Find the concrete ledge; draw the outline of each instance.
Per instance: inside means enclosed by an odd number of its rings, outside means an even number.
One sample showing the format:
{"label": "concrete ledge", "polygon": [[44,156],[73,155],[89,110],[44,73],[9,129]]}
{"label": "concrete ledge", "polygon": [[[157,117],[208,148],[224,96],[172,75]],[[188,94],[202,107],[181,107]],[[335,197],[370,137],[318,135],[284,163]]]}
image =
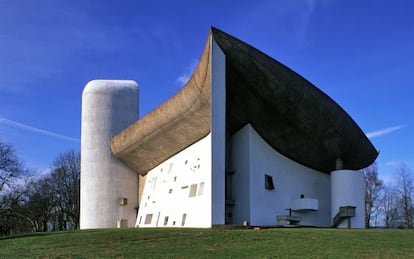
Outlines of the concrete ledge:
{"label": "concrete ledge", "polygon": [[319,208],[319,202],[317,199],[309,198],[303,198],[299,199],[296,199],[291,201],[291,210],[294,211],[317,211]]}
{"label": "concrete ledge", "polygon": [[281,226],[288,225],[299,225],[300,220],[301,222],[302,217],[298,216],[283,215],[279,215],[276,217],[277,225]]}

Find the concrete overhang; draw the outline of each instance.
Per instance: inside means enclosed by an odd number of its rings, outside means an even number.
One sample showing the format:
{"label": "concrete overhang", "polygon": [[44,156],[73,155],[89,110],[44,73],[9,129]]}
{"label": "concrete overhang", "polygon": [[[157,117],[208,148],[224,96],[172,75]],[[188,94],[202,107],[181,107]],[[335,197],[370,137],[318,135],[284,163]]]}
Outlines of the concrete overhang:
{"label": "concrete overhang", "polygon": [[110,144],[113,154],[141,174],[145,174],[160,163],[204,137],[210,132],[211,100],[211,55],[211,41],[215,40],[226,56],[226,130],[230,136],[249,122],[268,144],[285,156],[303,165],[325,173],[335,170],[337,157],[343,160],[343,168],[355,170],[367,167],[375,161],[378,153],[364,133],[348,114],[328,96],[308,81],[287,67],[253,47],[215,28],[211,28],[201,59],[192,76],[183,88],[174,96],[114,137]]}

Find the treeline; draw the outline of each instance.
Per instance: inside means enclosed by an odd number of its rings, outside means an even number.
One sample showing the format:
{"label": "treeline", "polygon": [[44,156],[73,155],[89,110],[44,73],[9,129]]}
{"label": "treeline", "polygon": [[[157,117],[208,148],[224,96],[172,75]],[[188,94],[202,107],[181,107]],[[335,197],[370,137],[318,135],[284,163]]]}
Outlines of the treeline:
{"label": "treeline", "polygon": [[22,233],[33,232],[77,229],[79,225],[80,183],[80,152],[70,151],[58,155],[51,166],[50,171],[46,174],[40,177],[34,172],[25,168],[16,155],[15,151],[11,145],[0,142],[0,236]]}
{"label": "treeline", "polygon": [[393,181],[385,185],[383,180],[379,178],[376,165],[375,164],[364,170],[365,184],[365,227],[368,228],[374,227],[397,228],[414,228],[414,181],[412,173],[410,169],[407,165],[403,164],[400,165],[393,175]]}

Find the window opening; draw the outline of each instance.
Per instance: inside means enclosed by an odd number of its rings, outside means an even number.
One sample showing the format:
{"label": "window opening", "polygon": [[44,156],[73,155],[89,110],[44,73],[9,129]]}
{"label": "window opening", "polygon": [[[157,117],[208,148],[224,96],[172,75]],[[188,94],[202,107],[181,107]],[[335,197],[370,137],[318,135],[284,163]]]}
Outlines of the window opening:
{"label": "window opening", "polygon": [[193,184],[190,186],[189,197],[195,197],[197,193],[197,184]]}
{"label": "window opening", "polygon": [[152,219],[153,215],[154,214],[147,214],[145,220],[144,224],[151,224]]}
{"label": "window opening", "polygon": [[182,216],[182,219],[181,226],[184,226],[186,221],[187,214],[185,212]]}
{"label": "window opening", "polygon": [[204,189],[204,182],[201,182],[199,185],[198,192],[198,196],[199,196],[203,195]]}
{"label": "window opening", "polygon": [[273,181],[272,176],[265,174],[265,188],[269,190],[271,190],[275,189]]}
{"label": "window opening", "polygon": [[173,168],[173,165],[175,164],[171,163],[170,163],[168,171],[168,174],[170,174]]}

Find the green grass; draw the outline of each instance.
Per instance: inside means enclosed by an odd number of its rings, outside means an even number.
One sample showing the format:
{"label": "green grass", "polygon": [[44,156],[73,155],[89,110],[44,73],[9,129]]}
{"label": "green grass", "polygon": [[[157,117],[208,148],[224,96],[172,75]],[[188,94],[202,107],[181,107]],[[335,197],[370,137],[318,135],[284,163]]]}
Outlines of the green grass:
{"label": "green grass", "polygon": [[270,258],[275,257],[336,258],[401,258],[414,257],[414,230],[363,230],[294,228],[296,229],[263,229],[259,230],[243,229],[111,229],[44,233],[16,236],[0,239],[0,258],[166,258]]}

